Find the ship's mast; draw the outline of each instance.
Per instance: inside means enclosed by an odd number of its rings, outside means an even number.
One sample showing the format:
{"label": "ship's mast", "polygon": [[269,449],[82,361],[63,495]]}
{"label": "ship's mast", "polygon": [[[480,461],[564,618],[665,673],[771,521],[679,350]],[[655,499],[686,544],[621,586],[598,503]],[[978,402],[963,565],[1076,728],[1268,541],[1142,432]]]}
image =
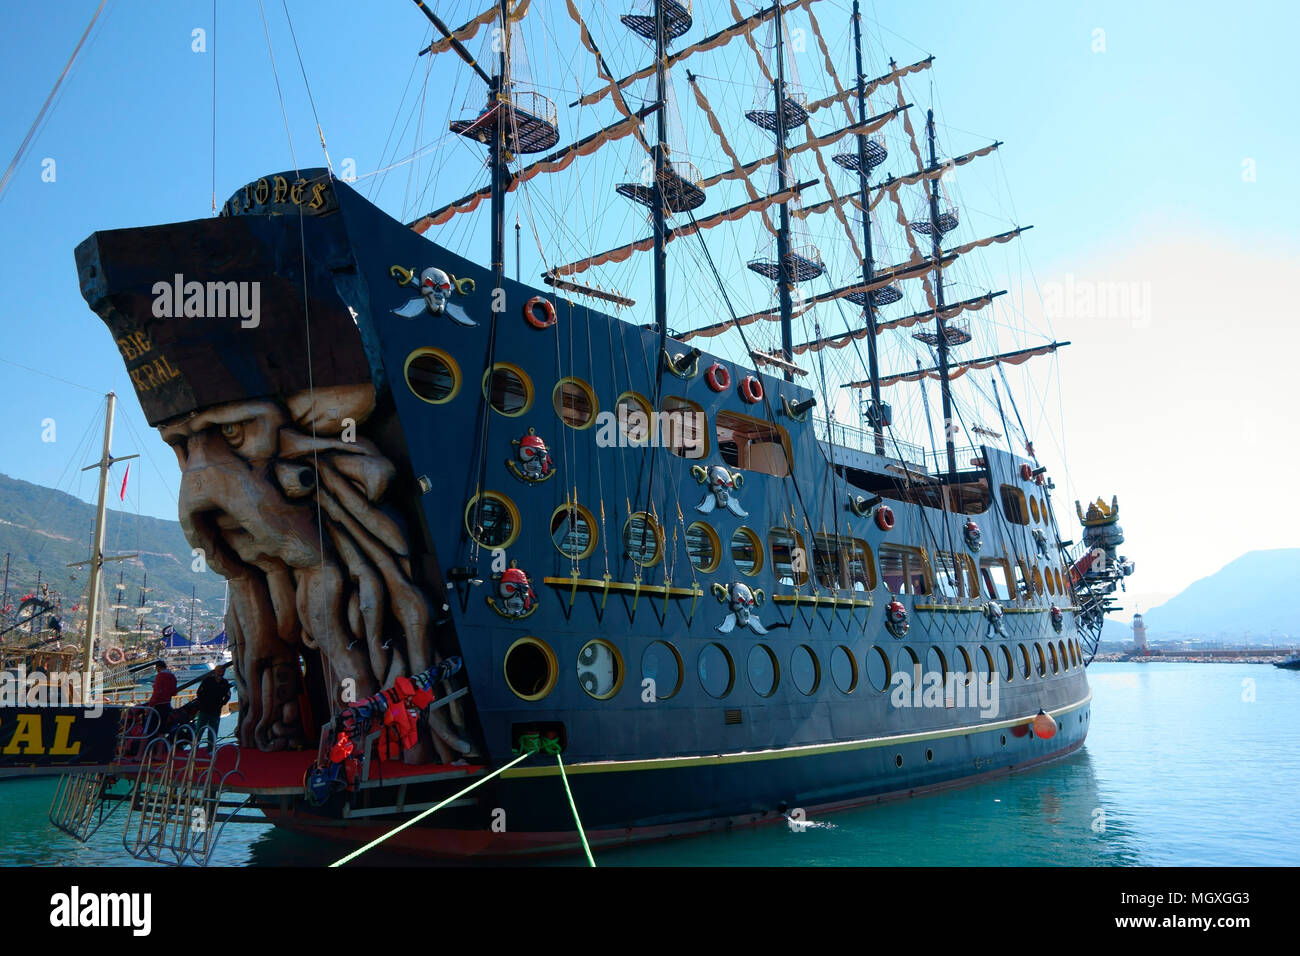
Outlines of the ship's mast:
{"label": "ship's mast", "polygon": [[[881,394],[879,374],[875,313],[871,292],[866,292],[864,303],[864,312],[868,333],[867,340],[871,403],[871,422],[876,453],[883,456],[884,448]],[[870,167],[867,162],[865,134],[859,134],[857,138],[860,203],[863,217],[864,252],[862,274],[864,287],[871,284],[874,270],[870,221],[869,183]],[[860,123],[865,123],[867,116],[862,55],[861,20],[858,0],[853,1],[853,19],[857,80],[858,117]]]}
{"label": "ship's mast", "polygon": [[[943,271],[941,266],[942,250],[942,234],[940,230],[938,198],[940,177],[929,180],[929,208],[933,258],[935,262],[936,332],[946,454],[947,473],[951,482],[955,477],[955,453],[951,393],[949,377],[948,344],[942,312],[944,305]],[[937,168],[937,159],[933,108],[927,111],[927,128],[930,168]]]}
{"label": "ship's mast", "polygon": [[653,261],[655,323],[659,331],[659,342],[656,379],[656,401],[660,401],[663,370],[662,358],[667,350],[666,301],[665,202],[664,192],[666,157],[666,139],[665,106],[666,88],[665,67],[666,51],[663,0],[655,0],[654,7],[656,97],[657,112],[657,140],[654,149],[653,225],[654,231]]}
{"label": "ship's mast", "polygon": [[507,124],[513,117],[509,109],[510,99],[509,78],[508,74],[510,31],[508,0],[500,0],[501,38],[498,71],[492,80],[490,97],[494,108],[498,111],[491,143],[489,161],[491,168],[491,255],[495,289],[503,288],[504,272],[505,200],[508,152],[506,148]]}
{"label": "ship's mast", "polygon": [[[793,361],[791,278],[789,274],[789,214],[787,201],[782,200],[779,209],[779,226],[777,236],[777,255],[778,289],[783,357],[787,363]],[[787,188],[787,174],[785,148],[787,133],[785,107],[785,90],[783,40],[783,18],[780,0],[774,4],[776,74],[774,83],[775,107],[776,161],[779,193]],[[790,369],[784,369],[785,381],[793,381],[793,374]]]}
{"label": "ship's mast", "polygon": [[136,555],[126,555],[105,559],[102,552],[104,530],[106,515],[106,498],[109,470],[114,463],[139,457],[135,454],[116,458],[110,452],[113,432],[116,397],[114,392],[109,392],[106,397],[106,415],[101,460],[81,470],[99,469],[96,521],[92,540],[91,555],[88,561],[72,563],[69,567],[89,565],[89,577],[85,634],[83,644],[83,664],[88,674],[92,664],[98,612],[98,593],[103,561],[108,560],[122,560]]}

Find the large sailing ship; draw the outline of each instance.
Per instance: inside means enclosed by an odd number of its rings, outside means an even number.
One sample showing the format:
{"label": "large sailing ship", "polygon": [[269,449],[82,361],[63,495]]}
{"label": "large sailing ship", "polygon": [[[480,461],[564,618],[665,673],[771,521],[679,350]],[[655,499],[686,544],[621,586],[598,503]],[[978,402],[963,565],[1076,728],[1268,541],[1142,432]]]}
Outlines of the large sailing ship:
{"label": "large sailing ship", "polygon": [[[1017,240],[1025,226],[954,241],[966,223],[951,173],[997,150],[998,141],[945,157],[933,110],[919,116],[904,84],[931,69],[933,58],[866,71],[862,16],[824,31],[816,0],[694,15],[689,2],[654,0],[601,34],[575,6],[501,1],[455,29],[417,0],[435,34],[422,54],[482,85],[483,109],[449,123],[447,137],[486,153],[487,185],[403,223],[326,168],[285,170],[248,181],[210,219],[93,233],[75,253],[84,297],[112,332],[147,418],[178,455],[181,520],[190,542],[229,583],[227,622],[239,694],[238,773],[227,781],[281,826],[357,844],[456,797],[387,841],[390,847],[444,857],[575,852],[584,836],[595,847],[790,818],[951,786],[1061,758],[1085,742],[1092,701],[1086,674],[1113,593],[1133,567],[1119,553],[1118,502],[1089,504],[1080,543],[1059,524],[1054,484],[1025,430],[1004,370],[1068,344],[1049,340],[1001,348],[989,322],[1003,292],[965,293],[982,248]],[[557,32],[565,11],[581,46],[565,55],[600,80],[562,112],[524,78],[526,26]],[[535,215],[544,184],[563,180],[577,199],[556,202],[537,285],[507,276],[507,202]],[[754,96],[731,130],[709,99],[711,61]],[[591,229],[578,222],[616,155],[637,173],[594,202]],[[685,70],[698,149],[685,151],[674,71]],[[574,248],[622,215],[635,232],[604,251]],[[812,99],[794,72],[793,36],[817,63]],[[486,212],[491,228],[486,257],[457,225]],[[647,306],[615,287],[636,269],[654,291]],[[644,64],[622,78],[609,67],[609,45]],[[838,65],[827,38],[843,29],[852,66]],[[605,109],[607,122],[579,138],[564,131]],[[745,229],[758,240],[753,257],[734,254]],[[734,142],[767,141],[745,162]]]}

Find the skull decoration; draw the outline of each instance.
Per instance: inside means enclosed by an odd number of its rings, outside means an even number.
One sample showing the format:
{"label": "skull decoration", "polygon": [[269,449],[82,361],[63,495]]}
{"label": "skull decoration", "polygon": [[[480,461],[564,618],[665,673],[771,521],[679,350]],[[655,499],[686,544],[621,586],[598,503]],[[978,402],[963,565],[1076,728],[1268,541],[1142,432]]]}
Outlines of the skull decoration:
{"label": "skull decoration", "polygon": [[886,627],[895,638],[903,638],[910,628],[906,606],[896,599],[889,603],[886,609],[885,620]]}
{"label": "skull decoration", "polygon": [[973,552],[979,552],[982,547],[982,533],[977,523],[972,519],[968,519],[963,528],[963,534],[966,545]]}
{"label": "skull decoration", "polygon": [[1064,615],[1062,609],[1053,604],[1050,609],[1050,618],[1054,631],[1059,634],[1063,628],[1063,623]]}
{"label": "skull decoration", "polygon": [[756,634],[764,635],[769,632],[759,620],[755,608],[764,601],[764,592],[760,589],[751,589],[743,583],[734,582],[725,586],[716,582],[713,586],[713,592],[718,601],[728,603],[729,611],[722,623],[714,628],[721,633],[729,633],[738,626],[748,628]]}
{"label": "skull decoration", "polygon": [[1032,534],[1038,553],[1045,558],[1048,556],[1048,546],[1047,537],[1044,531],[1040,528],[1034,528]]}
{"label": "skull decoration", "polygon": [[1002,606],[994,601],[984,606],[983,610],[988,623],[986,638],[1001,637],[1007,637],[1004,628],[1004,612]]}
{"label": "skull decoration", "polygon": [[706,468],[698,465],[692,467],[692,474],[700,484],[707,484],[707,491],[695,510],[707,515],[719,507],[724,508],[739,517],[747,517],[748,513],[741,506],[734,492],[743,485],[743,474],[739,473],[731,474],[726,467],[717,465]]}
{"label": "skull decoration", "polygon": [[[419,276],[419,297],[411,299],[404,305],[391,311],[405,318],[415,318],[427,312],[433,315],[447,314],[453,321],[462,326],[476,326],[478,323],[469,317],[461,307],[449,304],[449,299],[453,286],[452,278],[444,271],[435,267],[428,267]],[[399,267],[393,268],[405,278],[399,283],[405,285],[413,278],[410,272]]]}
{"label": "skull decoration", "polygon": [[544,482],[555,474],[552,458],[543,439],[535,434],[535,430],[530,428],[528,434],[511,442],[516,446],[516,460],[507,460],[506,464],[510,471],[520,480],[532,483]]}
{"label": "skull decoration", "polygon": [[499,602],[490,595],[486,599],[488,604],[501,616],[513,619],[523,619],[532,614],[537,608],[537,597],[525,572],[513,565],[500,575],[498,582]]}

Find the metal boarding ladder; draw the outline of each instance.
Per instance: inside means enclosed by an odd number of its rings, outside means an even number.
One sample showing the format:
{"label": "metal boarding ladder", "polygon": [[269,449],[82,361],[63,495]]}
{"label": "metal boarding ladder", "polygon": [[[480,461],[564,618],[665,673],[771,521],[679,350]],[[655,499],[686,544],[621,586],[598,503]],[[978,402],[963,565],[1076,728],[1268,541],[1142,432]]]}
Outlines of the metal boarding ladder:
{"label": "metal boarding ladder", "polygon": [[[54,827],[84,843],[99,830],[117,808],[122,797],[110,793],[122,776],[113,770],[83,773],[69,772],[59,777],[47,817]],[[123,710],[120,719],[112,764],[121,766],[131,745],[140,744],[156,734],[157,713],[151,710],[139,711]]]}
{"label": "metal boarding ladder", "polygon": [[[231,743],[209,750],[206,757],[200,757],[192,726],[182,726],[173,741],[160,737],[146,744],[131,796],[123,834],[123,846],[133,858],[175,866],[185,865],[187,861],[207,867],[227,823],[250,799],[234,805],[223,804],[224,787],[231,777],[239,774],[239,747]],[[227,752],[233,754],[233,762],[222,758]],[[229,809],[223,820],[220,811]]]}

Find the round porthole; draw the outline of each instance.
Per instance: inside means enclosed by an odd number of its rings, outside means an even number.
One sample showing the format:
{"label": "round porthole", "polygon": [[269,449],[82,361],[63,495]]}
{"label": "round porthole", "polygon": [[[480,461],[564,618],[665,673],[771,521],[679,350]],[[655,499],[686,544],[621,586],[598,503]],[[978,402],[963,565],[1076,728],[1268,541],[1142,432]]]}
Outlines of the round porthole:
{"label": "round porthole", "polygon": [[588,428],[594,423],[599,407],[597,398],[591,386],[581,379],[570,377],[559,379],[553,391],[553,406],[557,415],[566,426],[580,430]]}
{"label": "round porthole", "polygon": [[623,537],[625,553],[636,564],[643,567],[649,567],[658,563],[663,555],[663,543],[662,532],[654,517],[644,512],[635,512],[625,523]]}
{"label": "round porthole", "polygon": [[533,387],[527,375],[517,366],[507,363],[498,363],[483,375],[483,391],[493,409],[504,416],[517,417],[526,413],[532,405],[534,396]]}
{"label": "round porthole", "polygon": [[849,649],[842,645],[837,645],[832,651],[830,657],[830,666],[833,683],[840,692],[846,694],[852,694],[855,690],[859,679],[857,663]]}
{"label": "round porthole", "polygon": [[747,661],[747,673],[751,687],[761,697],[770,697],[777,689],[779,682],[779,666],[776,656],[768,646],[760,644],[751,648]]}
{"label": "round porthole", "polygon": [[873,646],[865,655],[865,664],[868,680],[871,686],[877,691],[884,692],[889,685],[891,674],[891,667],[886,653],[879,646]]}
{"label": "round porthole", "polygon": [[681,657],[674,646],[664,641],[655,641],[648,645],[641,658],[641,671],[643,687],[651,690],[656,700],[665,700],[674,696],[681,688],[684,668]]}
{"label": "round porthole", "polygon": [[730,655],[722,646],[716,643],[708,643],[701,651],[697,660],[697,672],[701,685],[707,694],[717,699],[725,698],[734,687],[735,673],[734,664]]}
{"label": "round porthole", "polygon": [[756,533],[747,527],[740,527],[732,535],[730,548],[733,562],[738,572],[747,576],[757,575],[762,569],[763,563],[763,549]]}
{"label": "round porthole", "polygon": [[896,754],[894,760],[896,768],[901,768],[903,765],[903,758],[901,754]]}
{"label": "round porthole", "polygon": [[520,526],[520,515],[514,503],[508,498],[496,492],[486,491],[471,498],[465,509],[465,525],[472,538],[481,546],[487,548],[507,548],[516,541]]}
{"label": "round porthole", "polygon": [[797,645],[792,652],[790,662],[791,678],[799,692],[807,696],[815,693],[820,684],[821,675],[819,663],[811,648],[806,645]]}
{"label": "round porthole", "polygon": [[449,402],[458,394],[461,384],[461,374],[456,362],[448,353],[436,348],[419,348],[412,352],[405,361],[404,374],[408,386],[417,397],[432,404],[441,404]]}
{"label": "round porthole", "polygon": [[932,762],[934,754],[932,749],[927,749],[925,753],[926,758],[927,762]]}
{"label": "round porthole", "polygon": [[630,445],[642,445],[649,441],[652,421],[654,423],[653,409],[648,399],[638,393],[629,391],[620,395],[616,402],[615,413],[618,429]]}
{"label": "round porthole", "polygon": [[691,562],[699,571],[706,573],[715,571],[720,564],[721,556],[721,542],[715,530],[705,522],[696,521],[690,524],[686,529],[685,535],[687,552]]}
{"label": "round porthole", "polygon": [[547,644],[533,637],[524,637],[514,642],[506,652],[504,659],[504,673],[507,684],[515,695],[526,701],[537,701],[547,696],[555,687],[558,676],[558,665],[555,655]]}
{"label": "round porthole", "polygon": [[591,556],[596,546],[598,537],[594,517],[589,510],[580,505],[570,503],[562,505],[553,512],[550,521],[550,532],[553,543],[561,553],[573,560],[581,560]]}
{"label": "round porthole", "polygon": [[597,639],[589,642],[582,647],[577,656],[577,675],[580,685],[589,696],[599,700],[606,700],[616,696],[623,682],[624,670],[622,658],[618,650],[609,642]]}

